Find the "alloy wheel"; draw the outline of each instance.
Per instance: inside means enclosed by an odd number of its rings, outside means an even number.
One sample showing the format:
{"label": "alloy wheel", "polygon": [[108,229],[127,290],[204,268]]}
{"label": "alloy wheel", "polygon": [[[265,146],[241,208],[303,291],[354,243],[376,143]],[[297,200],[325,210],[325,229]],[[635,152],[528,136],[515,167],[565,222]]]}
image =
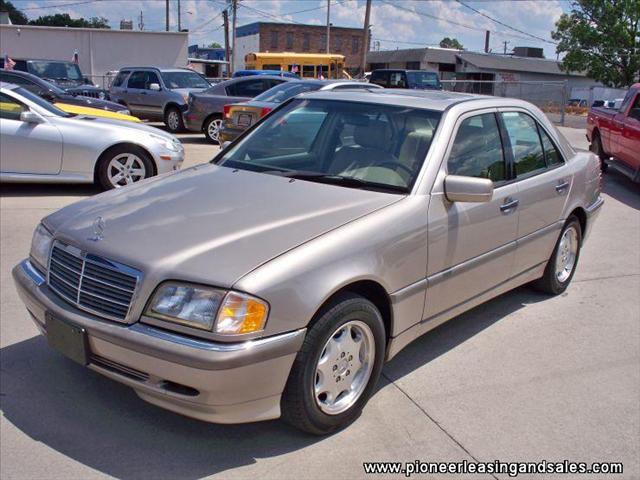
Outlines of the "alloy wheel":
{"label": "alloy wheel", "polygon": [[131,184],[146,178],[146,169],[144,163],[141,158],[134,154],[130,153],[123,153],[112,158],[108,165],[107,170],[108,180],[114,188],[117,188]]}
{"label": "alloy wheel", "polygon": [[569,279],[572,273],[576,263],[578,248],[578,234],[574,226],[570,226],[563,233],[557,250],[555,264],[555,271],[556,277],[559,282],[563,283]]}

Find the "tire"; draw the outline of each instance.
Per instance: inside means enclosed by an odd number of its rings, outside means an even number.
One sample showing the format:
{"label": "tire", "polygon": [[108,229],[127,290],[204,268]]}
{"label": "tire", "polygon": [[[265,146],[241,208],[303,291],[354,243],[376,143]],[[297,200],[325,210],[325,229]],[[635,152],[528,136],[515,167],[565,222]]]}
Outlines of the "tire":
{"label": "tire", "polygon": [[221,144],[219,136],[219,130],[222,125],[222,118],[218,115],[213,115],[205,120],[203,127],[203,131],[208,142],[215,144]]}
{"label": "tire", "polygon": [[[338,296],[318,313],[293,364],[281,401],[282,419],[289,424],[311,434],[324,435],[345,427],[357,419],[374,390],[381,372],[385,353],[385,329],[381,314],[371,302],[356,294],[346,293]],[[332,403],[330,391],[339,391]],[[352,386],[354,390],[351,394],[345,393],[348,386]]]}
{"label": "tire", "polygon": [[600,158],[601,169],[603,173],[607,171],[608,167],[606,161],[609,157],[604,151],[601,140],[600,136],[597,132],[593,137],[591,146],[590,150]]}
{"label": "tire", "polygon": [[166,126],[168,131],[172,133],[177,133],[181,132],[185,129],[181,111],[178,107],[173,106],[166,109],[164,117],[164,122]]}
{"label": "tire", "polygon": [[[101,189],[106,190],[117,188],[132,184],[154,175],[154,165],[148,153],[141,148],[133,145],[119,145],[109,149],[102,154],[98,162],[96,169],[96,181]],[[122,178],[116,182],[119,173],[123,173]],[[118,163],[123,167],[117,167]]]}
{"label": "tire", "polygon": [[[546,266],[543,277],[538,280],[534,283],[535,288],[545,293],[556,295],[563,293],[567,288],[573,277],[578,263],[582,241],[582,231],[580,223],[576,217],[571,215],[564,226],[551,256]],[[573,259],[570,271],[566,269],[560,271],[558,263],[562,262],[561,257],[567,254],[564,241],[566,234],[572,237],[571,242],[575,242],[573,247],[570,244],[568,254],[573,255]],[[574,247],[575,251],[571,252]]]}

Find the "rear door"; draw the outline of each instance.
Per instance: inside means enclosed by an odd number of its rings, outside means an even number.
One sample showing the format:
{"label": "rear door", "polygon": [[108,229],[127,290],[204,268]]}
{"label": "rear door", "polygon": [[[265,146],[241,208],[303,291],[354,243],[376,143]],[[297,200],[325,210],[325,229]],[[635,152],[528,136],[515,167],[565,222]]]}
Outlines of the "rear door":
{"label": "rear door", "polygon": [[530,114],[523,111],[501,111],[499,116],[504,133],[506,153],[512,164],[512,173],[518,186],[519,214],[517,249],[513,275],[516,275],[547,261],[551,254],[563,223],[562,218],[564,207],[571,189],[573,178],[560,151],[552,137]]}
{"label": "rear door", "polygon": [[20,121],[20,112],[28,110],[27,106],[11,96],[0,92],[0,173],[46,174],[59,174],[62,162],[62,136],[58,129],[47,121],[37,124]]}
{"label": "rear door", "polygon": [[626,117],[620,141],[620,148],[618,154],[619,159],[636,171],[640,168],[640,91],[636,91],[635,97]]}

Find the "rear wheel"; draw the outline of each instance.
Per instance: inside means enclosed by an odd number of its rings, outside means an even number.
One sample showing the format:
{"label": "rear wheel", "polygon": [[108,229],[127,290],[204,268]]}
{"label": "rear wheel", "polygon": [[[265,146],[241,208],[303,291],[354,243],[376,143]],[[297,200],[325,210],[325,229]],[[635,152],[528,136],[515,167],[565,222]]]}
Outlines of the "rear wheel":
{"label": "rear wheel", "polygon": [[304,431],[318,435],[330,433],[348,425],[356,419],[374,390],[382,368],[385,345],[385,331],[381,315],[375,306],[365,298],[352,294],[342,294],[319,313],[319,317],[309,330],[292,368],[282,399],[282,416],[284,421]]}
{"label": "rear wheel", "polygon": [[184,125],[182,117],[182,113],[178,107],[169,107],[165,113],[165,117],[164,121],[167,128],[171,133],[178,133],[184,130]]}
{"label": "rear wheel", "polygon": [[608,167],[606,160],[608,159],[608,155],[604,151],[601,140],[600,136],[597,132],[596,134],[594,134],[591,146],[591,151],[599,157],[601,164],[601,168],[603,172],[606,172]]}
{"label": "rear wheel", "polygon": [[126,145],[122,145],[111,148],[102,154],[97,166],[97,180],[100,187],[105,190],[122,187],[135,183],[154,175],[153,165],[152,161],[147,153],[139,147]]}
{"label": "rear wheel", "polygon": [[582,240],[582,233],[580,224],[578,220],[575,216],[570,216],[564,226],[551,257],[547,264],[543,277],[533,284],[539,290],[550,294],[557,295],[565,291],[572,279],[578,262]]}
{"label": "rear wheel", "polygon": [[210,143],[216,144],[220,144],[220,129],[222,126],[223,120],[218,116],[211,116],[205,121],[203,129],[205,136]]}

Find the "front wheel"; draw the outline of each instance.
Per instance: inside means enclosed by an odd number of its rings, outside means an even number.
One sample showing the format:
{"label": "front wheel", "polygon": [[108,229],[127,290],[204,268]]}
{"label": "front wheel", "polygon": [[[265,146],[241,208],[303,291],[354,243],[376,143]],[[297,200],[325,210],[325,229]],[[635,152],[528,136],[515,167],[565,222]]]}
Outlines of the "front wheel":
{"label": "front wheel", "polygon": [[183,121],[182,114],[179,108],[175,107],[169,107],[165,113],[165,124],[168,130],[172,133],[178,133],[184,130],[184,125]]}
{"label": "front wheel", "polygon": [[383,321],[379,311],[371,302],[355,294],[342,294],[318,314],[319,318],[309,330],[292,368],[281,402],[282,416],[284,421],[306,432],[320,435],[330,433],[348,425],[356,419],[371,395],[380,375],[385,351],[385,331]]}
{"label": "front wheel", "polygon": [[220,130],[222,126],[223,122],[221,118],[213,116],[206,120],[203,128],[206,139],[211,143],[216,144],[220,144]]}
{"label": "front wheel", "polygon": [[545,269],[543,277],[533,284],[539,290],[554,295],[562,294],[565,291],[572,279],[578,262],[582,240],[582,233],[580,224],[578,220],[575,216],[571,216],[564,225],[563,229]]}
{"label": "front wheel", "polygon": [[141,149],[134,146],[123,145],[117,146],[103,153],[97,165],[97,180],[100,187],[104,190],[123,187],[140,181],[153,175],[153,164],[148,154]]}

